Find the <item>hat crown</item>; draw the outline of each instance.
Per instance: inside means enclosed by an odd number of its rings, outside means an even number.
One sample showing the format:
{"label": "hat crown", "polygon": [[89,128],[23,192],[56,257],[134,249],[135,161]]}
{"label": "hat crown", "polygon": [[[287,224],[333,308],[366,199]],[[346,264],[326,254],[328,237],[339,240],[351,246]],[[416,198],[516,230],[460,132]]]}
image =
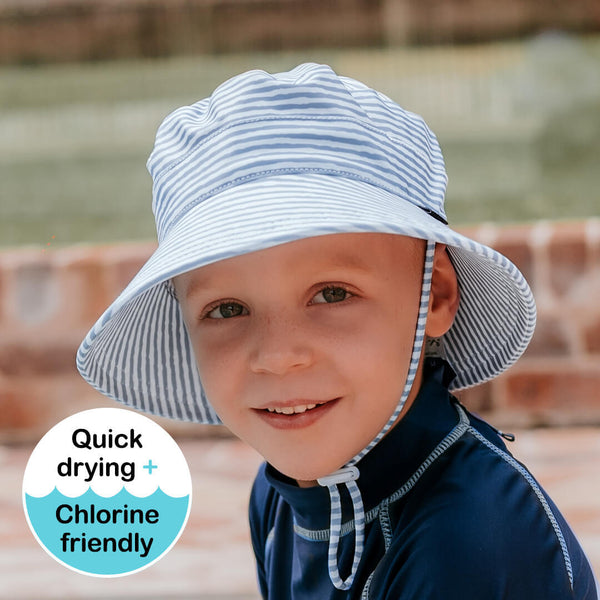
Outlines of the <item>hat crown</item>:
{"label": "hat crown", "polygon": [[350,78],[340,77],[327,65],[305,64],[285,73],[271,74],[256,70],[234,77],[218,87],[210,97],[177,110],[167,117],[159,128],[154,149],[148,161],[148,168],[154,180],[153,205],[159,240],[164,239],[171,228],[192,207],[231,187],[264,177],[289,174],[315,173],[359,180],[387,190],[399,198],[445,218],[443,203],[447,179],[442,154],[435,136],[420,117],[403,109],[384,95]]}

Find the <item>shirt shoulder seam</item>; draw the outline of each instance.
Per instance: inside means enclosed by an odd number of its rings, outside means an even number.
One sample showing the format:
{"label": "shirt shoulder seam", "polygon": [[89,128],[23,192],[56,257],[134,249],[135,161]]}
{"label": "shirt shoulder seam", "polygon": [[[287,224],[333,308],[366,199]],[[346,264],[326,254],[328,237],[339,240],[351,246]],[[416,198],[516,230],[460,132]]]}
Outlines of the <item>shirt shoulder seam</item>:
{"label": "shirt shoulder seam", "polygon": [[550,506],[539,485],[527,469],[508,453],[492,443],[486,438],[476,429],[471,425],[468,432],[482,444],[498,456],[522,476],[533,492],[540,503],[553,529],[558,541],[561,550],[566,571],[569,579],[571,589],[572,591],[574,586],[572,565],[566,541],[559,524]]}

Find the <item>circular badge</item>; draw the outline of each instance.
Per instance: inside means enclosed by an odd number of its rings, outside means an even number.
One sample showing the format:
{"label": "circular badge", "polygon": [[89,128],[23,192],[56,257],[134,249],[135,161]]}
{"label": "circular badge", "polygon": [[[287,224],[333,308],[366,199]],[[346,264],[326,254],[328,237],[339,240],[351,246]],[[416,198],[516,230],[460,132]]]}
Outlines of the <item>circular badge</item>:
{"label": "circular badge", "polygon": [[23,504],[29,526],[40,544],[51,556],[64,565],[80,573],[105,577],[126,575],[146,568],[167,553],[183,531],[191,506],[191,476],[184,456],[172,437],[154,421],[138,413],[118,408],[100,408],[80,412],[58,423],[40,441],[31,455],[25,470],[23,485]]}

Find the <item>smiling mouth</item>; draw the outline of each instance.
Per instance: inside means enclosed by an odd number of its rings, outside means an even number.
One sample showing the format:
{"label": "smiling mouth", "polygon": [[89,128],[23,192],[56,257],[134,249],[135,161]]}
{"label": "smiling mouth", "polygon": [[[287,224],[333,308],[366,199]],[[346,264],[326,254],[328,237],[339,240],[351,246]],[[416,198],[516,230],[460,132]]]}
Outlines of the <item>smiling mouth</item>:
{"label": "smiling mouth", "polygon": [[299,429],[310,426],[320,420],[323,416],[327,414],[341,401],[341,397],[336,397],[329,400],[318,402],[309,402],[303,403],[299,400],[297,404],[267,406],[261,409],[254,409],[257,415],[269,425],[277,429]]}
{"label": "smiling mouth", "polygon": [[288,415],[301,414],[311,410],[326,403],[322,402],[320,403],[314,403],[302,405],[293,406],[273,407],[267,407],[265,410],[271,413],[275,413],[279,414]]}

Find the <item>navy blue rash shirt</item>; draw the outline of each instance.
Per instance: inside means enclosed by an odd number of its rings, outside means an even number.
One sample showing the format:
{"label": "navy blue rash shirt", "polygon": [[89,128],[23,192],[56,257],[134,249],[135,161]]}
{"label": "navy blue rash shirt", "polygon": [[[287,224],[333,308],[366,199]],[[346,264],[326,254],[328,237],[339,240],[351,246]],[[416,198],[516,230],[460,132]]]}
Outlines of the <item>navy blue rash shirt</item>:
{"label": "navy blue rash shirt", "polygon": [[[557,508],[524,466],[512,457],[496,430],[468,412],[449,394],[446,384],[448,368],[438,360],[425,363],[424,383],[412,407],[394,429],[358,463],[366,520],[364,552],[351,590],[337,590],[331,582],[327,567],[330,509],[329,492],[323,487],[302,488],[267,464],[262,465],[254,482],[249,507],[252,541],[257,563],[258,581],[263,598],[271,600],[328,600],[365,598],[380,600],[598,600],[592,571],[579,543]],[[354,551],[354,533],[351,502],[342,494],[344,524],[338,554],[340,574],[343,579],[349,575]]]}

